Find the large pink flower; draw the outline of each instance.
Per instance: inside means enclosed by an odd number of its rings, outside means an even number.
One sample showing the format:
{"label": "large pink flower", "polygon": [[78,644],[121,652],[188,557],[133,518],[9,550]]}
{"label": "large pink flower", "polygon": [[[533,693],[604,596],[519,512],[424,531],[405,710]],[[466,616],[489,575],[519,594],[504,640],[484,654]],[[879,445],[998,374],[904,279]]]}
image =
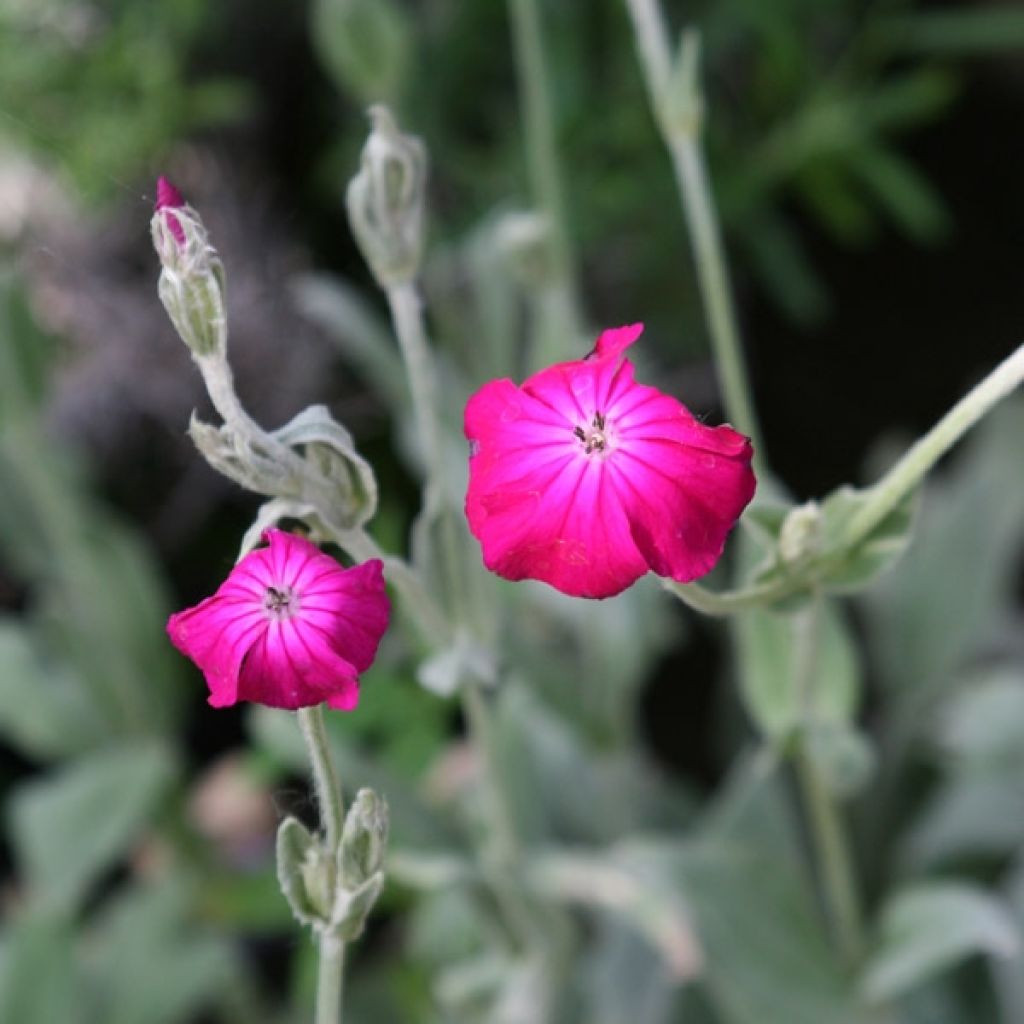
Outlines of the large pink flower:
{"label": "large pink flower", "polygon": [[684,583],[708,573],[720,557],[726,537],[755,491],[750,440],[727,426],[705,427],[676,399],[634,381],[632,364],[622,354],[642,333],[642,323],[605,331],[587,358],[555,365],[531,376],[520,388],[508,379],[489,382],[470,398],[465,413],[465,432],[471,446],[466,512],[471,530],[481,542],[485,566],[509,580],[538,579],[569,595],[604,599],[620,592],[649,570]]}
{"label": "large pink flower", "polygon": [[304,538],[272,528],[262,534],[270,547],[255,549],[239,561],[215,594],[194,607],[171,616],[166,627],[174,645],[194,661],[203,672],[210,689],[209,704],[220,708],[246,700],[278,708],[294,709],[326,702],[333,708],[349,711],[357,706],[359,694],[358,673],[370,667],[389,620],[389,602],[385,592],[381,560],[372,560],[346,570]]}

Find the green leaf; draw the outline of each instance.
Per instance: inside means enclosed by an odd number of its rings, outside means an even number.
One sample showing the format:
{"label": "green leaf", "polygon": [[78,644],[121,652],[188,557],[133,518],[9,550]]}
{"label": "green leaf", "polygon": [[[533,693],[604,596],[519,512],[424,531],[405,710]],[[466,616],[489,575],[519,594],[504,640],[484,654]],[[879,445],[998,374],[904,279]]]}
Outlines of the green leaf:
{"label": "green leaf", "polygon": [[698,938],[705,952],[706,980],[710,996],[724,1024],[763,1024],[768,1021],[790,1024],[849,1024],[858,1019],[855,1000],[820,925],[820,917],[796,873],[786,865],[751,848],[705,841],[683,848],[675,857],[675,870],[682,895],[695,919]]}
{"label": "green leaf", "polygon": [[0,736],[26,756],[46,761],[97,748],[109,735],[109,729],[81,681],[70,674],[62,666],[46,664],[37,651],[27,630],[15,620],[0,618]]}
{"label": "green leaf", "polygon": [[121,891],[90,929],[87,966],[92,989],[97,993],[99,1003],[96,1018],[106,1024],[188,1024],[216,1000],[220,992],[236,977],[237,967],[227,942],[188,922],[194,901],[190,885],[182,878],[167,875],[158,882]]}
{"label": "green leaf", "polygon": [[1024,666],[1005,666],[994,668],[970,681],[956,694],[943,711],[939,732],[939,742],[946,752],[956,758],[958,772],[995,773],[1024,779]]}
{"label": "green leaf", "polygon": [[0,1021],[22,1024],[76,1024],[80,1019],[76,1012],[76,990],[72,956],[72,931],[69,924],[55,917],[33,915],[11,921],[3,930],[0,948]]}
{"label": "green leaf", "polygon": [[984,890],[964,883],[931,882],[920,884],[897,893],[882,910],[880,947],[870,956],[861,981],[862,994],[871,1002],[880,1003],[897,997],[957,964],[969,956],[980,953],[1003,957],[1014,955],[1020,948],[1020,936],[1016,925],[1003,906]]}
{"label": "green leaf", "polygon": [[313,38],[323,63],[341,88],[353,93],[359,102],[397,104],[410,63],[411,33],[403,9],[391,0],[316,0],[312,14]]}
{"label": "green leaf", "polygon": [[122,857],[148,823],[172,781],[175,767],[166,750],[156,745],[132,745],[91,754],[46,777],[23,784],[13,793],[8,810],[15,854],[35,906],[70,911],[78,906],[95,880]]}
{"label": "green leaf", "polygon": [[862,589],[901,558],[910,543],[916,505],[916,494],[905,500],[874,528],[871,533],[852,549],[847,549],[844,540],[844,530],[868,500],[868,492],[844,485],[830,494],[821,505],[823,521],[822,559],[828,564],[822,576],[823,585],[830,591],[845,592]]}
{"label": "green leaf", "polygon": [[921,721],[921,709],[943,689],[1000,620],[1001,608],[1013,585],[1016,562],[1014,554],[1024,542],[1024,474],[1006,471],[1020,461],[1020,439],[1024,434],[1024,402],[1011,400],[995,411],[966,444],[949,473],[928,482],[924,491],[914,545],[907,553],[900,572],[887,575],[867,596],[868,632],[881,681],[913,720]]}
{"label": "green leaf", "polygon": [[895,222],[913,238],[922,241],[933,241],[949,230],[950,220],[940,197],[923,176],[908,162],[890,150],[880,147],[866,147],[858,152],[852,162],[854,170]]}
{"label": "green leaf", "polygon": [[276,439],[289,446],[302,445],[306,447],[306,459],[318,467],[325,476],[337,485],[339,503],[345,511],[344,520],[351,529],[361,526],[375,515],[378,503],[378,490],[376,478],[371,466],[357,451],[352,437],[344,427],[334,420],[326,406],[314,405],[305,409],[286,424],[272,433]]}
{"label": "green leaf", "polygon": [[[813,626],[813,612],[810,608],[794,616],[753,610],[739,615],[737,624],[742,698],[747,711],[766,737],[776,742],[784,742],[798,726],[814,723],[847,724],[857,710],[860,688],[860,668],[854,645],[841,612],[833,602],[822,600],[817,626]],[[804,694],[800,684],[802,652],[807,644],[813,645],[815,669]],[[816,628],[816,641],[808,632]]]}
{"label": "green leaf", "polygon": [[817,767],[828,790],[837,798],[848,798],[863,790],[877,770],[877,753],[869,738],[862,732],[846,724],[832,723],[819,723],[813,725],[807,730],[806,739],[808,754]]}
{"label": "green leaf", "polygon": [[276,860],[279,885],[296,919],[304,925],[311,926],[325,923],[332,896],[326,890],[318,894],[318,899],[314,901],[309,890],[311,868],[319,867],[322,873],[326,868],[327,857],[319,842],[298,820],[288,816],[279,825],[276,841]]}

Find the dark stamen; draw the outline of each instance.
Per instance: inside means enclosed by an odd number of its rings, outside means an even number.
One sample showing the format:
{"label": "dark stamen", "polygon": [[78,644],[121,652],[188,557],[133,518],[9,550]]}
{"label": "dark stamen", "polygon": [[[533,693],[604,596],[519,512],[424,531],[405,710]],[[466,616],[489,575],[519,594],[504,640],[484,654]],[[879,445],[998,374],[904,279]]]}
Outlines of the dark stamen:
{"label": "dark stamen", "polygon": [[289,605],[291,595],[286,591],[279,590],[274,587],[267,587],[265,602],[267,609],[276,612],[280,612]]}

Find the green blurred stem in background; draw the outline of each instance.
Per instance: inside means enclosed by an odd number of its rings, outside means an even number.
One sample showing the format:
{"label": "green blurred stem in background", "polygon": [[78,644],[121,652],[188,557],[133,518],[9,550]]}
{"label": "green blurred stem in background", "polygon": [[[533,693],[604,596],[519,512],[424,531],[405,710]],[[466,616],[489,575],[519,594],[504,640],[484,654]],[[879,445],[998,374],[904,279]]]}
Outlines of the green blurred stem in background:
{"label": "green blurred stem in background", "polygon": [[864,944],[860,902],[843,821],[820,768],[808,747],[808,736],[814,722],[814,693],[820,666],[819,658],[823,596],[816,590],[809,606],[791,619],[796,650],[796,692],[800,694],[803,722],[796,739],[794,766],[803,797],[820,873],[820,883],[836,945],[847,966],[855,966],[863,952]]}
{"label": "green blurred stem in background", "polygon": [[[635,30],[638,54],[656,116],[671,158],[687,222],[726,412],[733,425],[753,440],[755,469],[761,474],[766,463],[742,349],[721,236],[699,140],[702,102],[698,82],[697,36],[685,33],[674,67],[666,27],[657,0],[626,0]],[[818,766],[806,753],[802,736],[795,761],[819,864],[820,881],[840,952],[849,962],[858,955],[861,943],[860,914],[849,854],[839,815]],[[798,663],[805,678],[797,681],[809,704],[814,680],[817,618],[814,614],[807,633],[808,649]],[[746,599],[733,596],[732,601],[742,608]],[[729,598],[721,597],[718,605],[729,602]]]}
{"label": "green blurred stem in background", "polygon": [[[316,796],[324,832],[325,843],[332,863],[336,863],[344,820],[344,811],[341,787],[331,759],[325,725],[322,705],[298,709],[297,716],[301,731],[309,753]],[[341,1024],[344,956],[345,943],[325,928],[319,937],[319,948],[315,1024]]]}
{"label": "green blurred stem in background", "polygon": [[698,68],[697,37],[692,33],[685,34],[677,61],[673,64],[667,31],[657,0],[625,0],[634,26],[638,54],[655,116],[669,152],[687,222],[726,414],[733,426],[752,439],[755,470],[761,471],[766,461],[743,354],[720,231],[700,142],[702,103],[697,80]]}
{"label": "green blurred stem in background", "polygon": [[[386,290],[396,334],[410,384],[416,427],[424,448],[425,496],[421,517],[425,543],[431,540],[427,531],[433,521],[439,521],[443,576],[449,586],[454,623],[468,623],[468,612],[461,578],[454,521],[446,510],[445,470],[434,361],[423,319],[423,306],[414,280],[389,285]],[[522,853],[498,764],[491,709],[478,681],[470,677],[461,680],[460,693],[467,729],[477,750],[490,812],[490,828],[494,843],[484,851],[485,870],[511,935],[527,950],[538,935],[516,876],[522,872]]]}
{"label": "green blurred stem in background", "polygon": [[554,116],[549,75],[544,53],[542,30],[537,0],[508,0],[513,31],[521,109],[523,113],[526,155],[533,197],[546,219],[552,257],[556,316],[561,322],[560,327],[570,335],[569,341],[574,341],[582,332],[582,317],[576,287],[576,272],[568,228],[562,178],[557,153]]}

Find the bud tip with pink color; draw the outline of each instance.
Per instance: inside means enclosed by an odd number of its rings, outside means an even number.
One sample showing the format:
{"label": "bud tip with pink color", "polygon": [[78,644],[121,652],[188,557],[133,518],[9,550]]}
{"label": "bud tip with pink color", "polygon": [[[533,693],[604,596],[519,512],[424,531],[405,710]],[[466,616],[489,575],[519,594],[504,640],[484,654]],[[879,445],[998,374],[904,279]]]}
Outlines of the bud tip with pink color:
{"label": "bud tip with pink color", "polygon": [[[158,212],[165,209],[175,209],[185,207],[184,199],[176,187],[165,176],[159,176],[157,183],[157,196],[154,209]],[[172,214],[167,214],[166,221],[171,233],[179,245],[184,245],[186,241],[185,232],[177,218]]]}

